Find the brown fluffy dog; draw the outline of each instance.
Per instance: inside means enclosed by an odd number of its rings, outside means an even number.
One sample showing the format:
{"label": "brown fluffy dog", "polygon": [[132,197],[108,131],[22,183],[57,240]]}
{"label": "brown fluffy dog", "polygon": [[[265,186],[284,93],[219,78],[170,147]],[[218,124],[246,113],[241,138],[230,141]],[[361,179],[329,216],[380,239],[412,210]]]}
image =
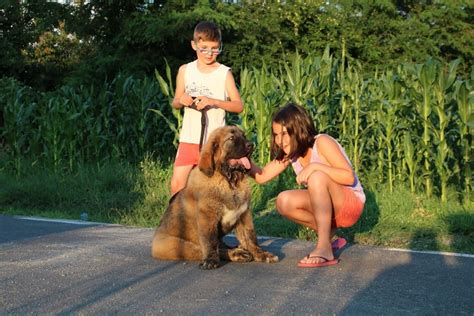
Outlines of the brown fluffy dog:
{"label": "brown fluffy dog", "polygon": [[[237,262],[248,262],[254,260],[260,262],[274,263],[278,261],[278,257],[261,249],[258,245],[250,208],[250,201],[251,192],[246,175],[250,165],[248,158],[252,151],[252,145],[245,137],[241,129],[234,126],[227,126],[215,130],[210,136],[208,141],[203,148],[198,166],[191,171],[186,187],[171,198],[170,203],[155,233],[152,244],[152,256],[157,259],[172,260],[201,260],[200,267],[204,269],[213,269],[218,267],[221,259]],[[233,229],[240,244],[238,248],[230,249],[223,243],[222,238]]]}

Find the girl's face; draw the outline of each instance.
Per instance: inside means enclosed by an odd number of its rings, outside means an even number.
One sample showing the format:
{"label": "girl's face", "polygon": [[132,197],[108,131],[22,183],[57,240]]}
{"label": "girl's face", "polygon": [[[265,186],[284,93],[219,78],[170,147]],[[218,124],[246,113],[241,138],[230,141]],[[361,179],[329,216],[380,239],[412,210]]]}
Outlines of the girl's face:
{"label": "girl's face", "polygon": [[287,128],[281,124],[274,122],[272,124],[272,130],[274,139],[277,146],[287,155],[289,154],[291,150],[290,141],[290,137],[287,131]]}

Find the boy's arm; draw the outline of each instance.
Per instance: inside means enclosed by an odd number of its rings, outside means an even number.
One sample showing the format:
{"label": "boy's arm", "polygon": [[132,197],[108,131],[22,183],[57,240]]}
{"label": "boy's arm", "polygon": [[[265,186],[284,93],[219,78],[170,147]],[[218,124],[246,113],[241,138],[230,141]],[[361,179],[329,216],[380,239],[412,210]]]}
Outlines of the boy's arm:
{"label": "boy's arm", "polygon": [[228,112],[239,113],[243,112],[243,103],[241,99],[240,94],[236,86],[234,78],[231,71],[229,70],[226,77],[225,88],[228,96],[228,100],[219,100],[202,96],[204,97],[198,97],[199,101],[196,105],[197,109],[200,110],[208,105],[212,106],[216,106],[223,109]]}
{"label": "boy's arm", "polygon": [[172,106],[177,109],[179,109],[185,106],[189,106],[192,105],[193,101],[192,97],[188,95],[185,93],[185,89],[184,76],[186,68],[186,65],[183,65],[179,68],[176,80],[176,87],[175,94],[174,98],[172,102]]}
{"label": "boy's arm", "polygon": [[243,111],[243,103],[241,99],[240,94],[236,86],[234,78],[232,73],[230,70],[227,72],[226,83],[226,89],[228,96],[228,101],[219,101],[225,104],[220,105],[222,106],[216,105],[218,106],[229,112],[240,113]]}
{"label": "boy's arm", "polygon": [[279,161],[275,159],[270,162],[264,167],[262,168],[258,166],[251,162],[251,168],[249,171],[249,175],[254,178],[257,183],[260,184],[266,183],[274,178],[284,171],[290,162],[287,160],[283,161]]}

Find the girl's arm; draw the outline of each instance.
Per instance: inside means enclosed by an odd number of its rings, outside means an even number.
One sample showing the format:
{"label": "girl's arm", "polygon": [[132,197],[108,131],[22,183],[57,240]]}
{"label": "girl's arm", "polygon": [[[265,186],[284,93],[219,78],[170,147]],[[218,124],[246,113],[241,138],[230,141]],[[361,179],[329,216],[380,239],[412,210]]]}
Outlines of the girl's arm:
{"label": "girl's arm", "polygon": [[328,162],[329,166],[321,163],[311,163],[302,170],[297,177],[298,184],[305,184],[312,173],[316,171],[321,171],[325,173],[334,181],[343,185],[353,185],[355,180],[354,171],[344,156],[335,140],[326,135],[321,135],[317,140],[317,145],[318,153]]}
{"label": "girl's arm", "polygon": [[184,75],[185,73],[186,65],[183,65],[179,68],[176,80],[176,85],[175,94],[174,98],[172,102],[172,106],[177,109],[179,109],[185,106],[189,106],[192,105],[193,101],[192,97],[186,94],[185,91]]}
{"label": "girl's arm", "polygon": [[240,94],[236,86],[234,78],[231,71],[229,70],[226,77],[225,88],[228,96],[228,100],[219,100],[202,96],[197,98],[200,100],[196,105],[197,109],[200,110],[205,107],[209,105],[213,105],[223,109],[228,112],[239,113],[243,112],[243,103],[241,99]]}
{"label": "girl's arm", "polygon": [[262,184],[267,182],[271,180],[283,172],[290,163],[288,160],[282,161],[274,160],[269,162],[265,167],[261,168],[252,162],[252,167],[249,173],[255,180],[258,184]]}

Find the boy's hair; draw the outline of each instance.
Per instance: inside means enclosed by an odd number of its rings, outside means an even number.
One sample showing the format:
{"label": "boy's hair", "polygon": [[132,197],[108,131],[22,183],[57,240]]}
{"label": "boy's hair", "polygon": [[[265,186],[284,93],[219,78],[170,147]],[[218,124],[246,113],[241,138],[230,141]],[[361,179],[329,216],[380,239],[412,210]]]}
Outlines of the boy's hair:
{"label": "boy's hair", "polygon": [[306,109],[303,107],[294,103],[288,103],[273,114],[272,122],[280,124],[286,128],[290,139],[291,152],[286,157],[284,151],[279,148],[275,141],[275,137],[272,135],[271,150],[272,155],[278,160],[288,159],[293,160],[304,155],[309,148],[313,147],[314,143],[314,138],[317,134],[313,121]]}
{"label": "boy's hair", "polygon": [[193,39],[195,42],[199,42],[200,40],[205,41],[213,41],[221,43],[221,32],[217,25],[215,23],[208,21],[204,21],[197,24],[194,30]]}

